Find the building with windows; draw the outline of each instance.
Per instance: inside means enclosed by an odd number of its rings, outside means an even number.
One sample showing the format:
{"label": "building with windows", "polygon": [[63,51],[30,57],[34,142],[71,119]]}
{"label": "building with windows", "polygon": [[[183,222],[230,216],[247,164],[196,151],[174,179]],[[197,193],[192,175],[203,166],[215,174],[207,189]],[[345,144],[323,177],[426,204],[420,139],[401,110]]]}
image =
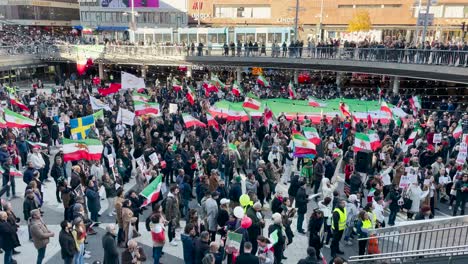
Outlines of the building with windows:
{"label": "building with windows", "polygon": [[[168,42],[172,40],[172,32],[170,38],[168,34],[158,29],[168,29],[173,28],[186,27],[188,23],[187,14],[187,0],[80,0],[79,7],[80,25],[75,28],[83,30],[85,33],[92,34],[99,37],[111,39],[126,39],[149,42]],[[132,9],[132,1],[135,7]],[[132,26],[132,20],[134,20],[134,26]]]}
{"label": "building with windows", "polygon": [[[417,26],[419,13],[425,14],[427,0],[311,0],[303,1],[299,1],[298,18],[299,37],[303,39],[314,38],[340,38],[347,37],[347,27],[349,22],[358,11],[364,10],[368,12],[373,26],[373,37],[378,35],[380,39],[387,37],[395,37],[411,41],[422,34],[422,26]],[[211,27],[237,27],[241,26],[252,27],[268,26],[287,27],[295,27],[296,0],[189,0],[189,25],[201,25]],[[455,41],[461,40],[465,34],[462,31],[462,22],[468,23],[468,0],[431,0],[432,5],[429,10],[428,40]]]}
{"label": "building with windows", "polygon": [[78,0],[0,0],[0,22],[7,24],[16,24],[28,26],[56,26],[60,27],[72,25],[72,21],[79,21]]}

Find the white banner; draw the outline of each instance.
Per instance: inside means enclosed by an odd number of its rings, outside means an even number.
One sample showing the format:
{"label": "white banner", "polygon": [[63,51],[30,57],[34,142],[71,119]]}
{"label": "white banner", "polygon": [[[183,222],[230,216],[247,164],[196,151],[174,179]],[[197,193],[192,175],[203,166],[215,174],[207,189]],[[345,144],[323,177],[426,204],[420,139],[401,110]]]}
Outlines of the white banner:
{"label": "white banner", "polygon": [[135,115],[134,113],[128,110],[121,108],[120,108],[118,113],[117,120],[116,122],[126,124],[132,126],[134,125],[134,121]]}
{"label": "white banner", "polygon": [[136,77],[136,76],[122,71],[121,74],[121,82],[122,88],[123,90],[130,89],[136,89],[145,88],[145,83],[143,78]]}
{"label": "white banner", "polygon": [[96,111],[102,109],[103,109],[107,111],[111,111],[111,108],[105,103],[98,99],[94,97],[90,96],[90,103],[92,107],[93,110]]}

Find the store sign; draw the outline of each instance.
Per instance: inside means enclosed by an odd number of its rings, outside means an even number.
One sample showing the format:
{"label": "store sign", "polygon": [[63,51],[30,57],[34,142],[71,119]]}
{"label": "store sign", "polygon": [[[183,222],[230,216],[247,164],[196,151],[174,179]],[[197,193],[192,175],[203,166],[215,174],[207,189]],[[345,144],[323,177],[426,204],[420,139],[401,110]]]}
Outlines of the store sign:
{"label": "store sign", "polygon": [[283,18],[281,17],[277,19],[277,22],[280,23],[293,23],[295,22],[295,18],[291,17],[292,18]]}
{"label": "store sign", "polygon": [[195,13],[191,15],[193,16],[191,17],[195,20],[198,20],[198,18],[202,19],[206,19],[211,18],[211,14],[206,13],[202,13],[198,14],[199,13]]}

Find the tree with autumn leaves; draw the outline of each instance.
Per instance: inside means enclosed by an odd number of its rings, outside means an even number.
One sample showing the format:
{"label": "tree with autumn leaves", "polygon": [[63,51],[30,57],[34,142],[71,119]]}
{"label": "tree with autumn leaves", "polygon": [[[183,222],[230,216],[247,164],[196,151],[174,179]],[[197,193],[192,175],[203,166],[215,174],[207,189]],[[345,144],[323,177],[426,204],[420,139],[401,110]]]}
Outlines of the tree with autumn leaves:
{"label": "tree with autumn leaves", "polygon": [[369,31],[372,27],[370,16],[368,11],[358,11],[349,22],[348,27],[348,32],[365,31]]}

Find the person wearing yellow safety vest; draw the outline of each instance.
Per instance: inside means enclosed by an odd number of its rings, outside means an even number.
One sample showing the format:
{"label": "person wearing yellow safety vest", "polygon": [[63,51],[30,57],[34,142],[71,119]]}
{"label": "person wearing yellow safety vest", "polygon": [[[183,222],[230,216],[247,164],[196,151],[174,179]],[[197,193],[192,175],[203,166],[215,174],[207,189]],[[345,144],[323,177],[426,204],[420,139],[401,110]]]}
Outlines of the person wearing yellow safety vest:
{"label": "person wearing yellow safety vest", "polygon": [[377,227],[377,217],[373,210],[374,210],[373,203],[369,203],[362,209],[365,210],[368,214],[368,215],[373,227]]}
{"label": "person wearing yellow safety vest", "polygon": [[[373,226],[371,220],[369,219],[369,215],[365,210],[361,210],[358,216],[358,218],[356,224],[356,230],[359,238],[365,238],[369,237],[370,233],[369,233]],[[359,240],[358,245],[358,249],[359,255],[364,255],[367,246],[368,240]]]}
{"label": "person wearing yellow safety vest", "polygon": [[344,200],[340,200],[336,207],[333,211],[332,220],[332,232],[333,234],[331,246],[331,256],[336,258],[336,254],[344,254],[344,252],[339,249],[339,243],[341,239],[346,228],[347,213],[346,210],[346,203]]}

